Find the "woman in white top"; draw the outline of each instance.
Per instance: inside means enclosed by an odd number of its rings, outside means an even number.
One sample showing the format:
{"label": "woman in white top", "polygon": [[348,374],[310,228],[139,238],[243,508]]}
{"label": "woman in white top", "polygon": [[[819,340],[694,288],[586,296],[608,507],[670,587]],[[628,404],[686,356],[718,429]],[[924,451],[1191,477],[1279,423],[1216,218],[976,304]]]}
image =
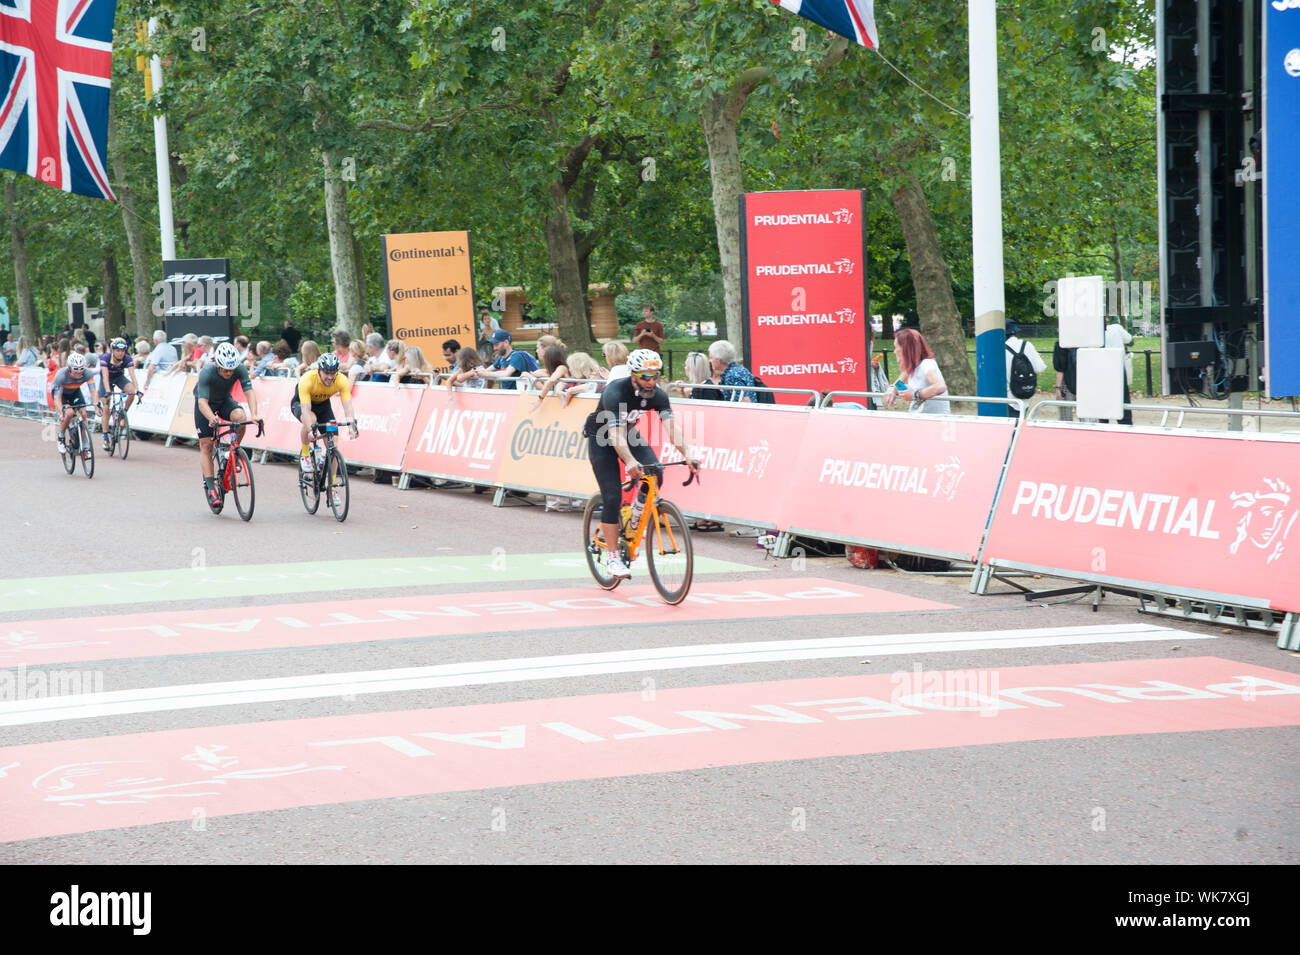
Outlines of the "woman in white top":
{"label": "woman in white top", "polygon": [[900,371],[898,384],[887,392],[884,401],[886,407],[891,407],[898,400],[914,402],[912,409],[931,414],[950,414],[950,406],[946,397],[947,387],[941,372],[932,352],[921,333],[915,329],[905,328],[896,332],[894,352]]}
{"label": "woman in white top", "polygon": [[627,377],[631,374],[627,365],[628,351],[625,345],[618,341],[609,341],[603,347],[603,354],[608,367],[607,380],[612,382],[622,377]]}

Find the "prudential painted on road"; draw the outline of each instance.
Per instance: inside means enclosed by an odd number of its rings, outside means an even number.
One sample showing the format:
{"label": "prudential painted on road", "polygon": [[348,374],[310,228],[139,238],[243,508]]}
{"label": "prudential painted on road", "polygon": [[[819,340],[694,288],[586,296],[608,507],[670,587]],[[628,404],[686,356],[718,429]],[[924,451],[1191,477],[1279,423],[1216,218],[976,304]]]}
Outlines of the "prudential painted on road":
{"label": "prudential painted on road", "polygon": [[[225,566],[31,578],[0,581],[0,613],[84,606],[134,605],[156,601],[200,600],[234,592],[246,596],[440,585],[580,579],[591,577],[583,556],[572,553],[511,553],[483,555],[387,559],[364,559]],[[695,557],[695,572],[701,574],[758,571],[762,568],[703,557]],[[640,561],[641,579],[646,579],[644,561]]]}

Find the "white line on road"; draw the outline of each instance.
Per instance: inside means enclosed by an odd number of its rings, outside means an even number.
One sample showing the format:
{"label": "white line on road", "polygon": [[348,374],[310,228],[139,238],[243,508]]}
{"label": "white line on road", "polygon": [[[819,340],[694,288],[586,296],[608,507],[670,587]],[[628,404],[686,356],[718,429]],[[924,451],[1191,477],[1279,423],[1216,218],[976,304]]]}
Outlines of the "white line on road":
{"label": "white line on road", "polygon": [[850,657],[1110,643],[1208,639],[1212,636],[1141,624],[966,632],[918,633],[668,647],[451,664],[425,667],[298,676],[286,678],[185,685],[27,699],[0,703],[0,727],[165,711],[368,694],[661,670]]}

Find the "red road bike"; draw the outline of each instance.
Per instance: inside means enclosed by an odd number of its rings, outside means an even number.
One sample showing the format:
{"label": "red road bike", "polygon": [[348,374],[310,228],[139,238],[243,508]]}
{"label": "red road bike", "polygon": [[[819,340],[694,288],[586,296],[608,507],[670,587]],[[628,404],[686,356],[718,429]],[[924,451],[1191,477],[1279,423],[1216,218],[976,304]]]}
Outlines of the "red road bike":
{"label": "red road bike", "polygon": [[[243,428],[255,422],[248,420],[234,422],[218,419],[213,427],[212,450],[215,476],[220,497],[219,503],[208,502],[213,514],[220,514],[224,507],[225,496],[228,491],[233,495],[237,510],[242,520],[247,521],[251,519],[255,504],[255,490],[250,458],[239,443]],[[258,437],[264,432],[262,419],[256,419]]]}

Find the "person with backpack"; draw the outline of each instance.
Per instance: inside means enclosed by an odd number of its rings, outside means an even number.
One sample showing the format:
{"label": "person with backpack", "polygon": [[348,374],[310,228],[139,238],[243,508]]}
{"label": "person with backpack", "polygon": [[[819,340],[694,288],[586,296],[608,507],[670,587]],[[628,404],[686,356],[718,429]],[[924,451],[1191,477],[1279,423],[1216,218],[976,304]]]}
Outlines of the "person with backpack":
{"label": "person with backpack", "polygon": [[[1005,344],[1006,358],[1007,388],[1008,397],[1018,398],[1027,402],[1034,397],[1038,389],[1038,374],[1046,370],[1046,364],[1040,356],[1032,342],[1022,341],[1018,336],[1019,326],[1015,321],[1009,320],[1005,322],[1006,334]],[[1008,407],[1008,416],[1017,417],[1019,412],[1013,407]]]}
{"label": "person with backpack", "polygon": [[495,359],[490,369],[480,366],[474,370],[479,377],[498,380],[500,388],[513,390],[517,388],[517,379],[522,373],[536,371],[539,366],[531,354],[513,349],[511,332],[500,328],[491,338]]}

